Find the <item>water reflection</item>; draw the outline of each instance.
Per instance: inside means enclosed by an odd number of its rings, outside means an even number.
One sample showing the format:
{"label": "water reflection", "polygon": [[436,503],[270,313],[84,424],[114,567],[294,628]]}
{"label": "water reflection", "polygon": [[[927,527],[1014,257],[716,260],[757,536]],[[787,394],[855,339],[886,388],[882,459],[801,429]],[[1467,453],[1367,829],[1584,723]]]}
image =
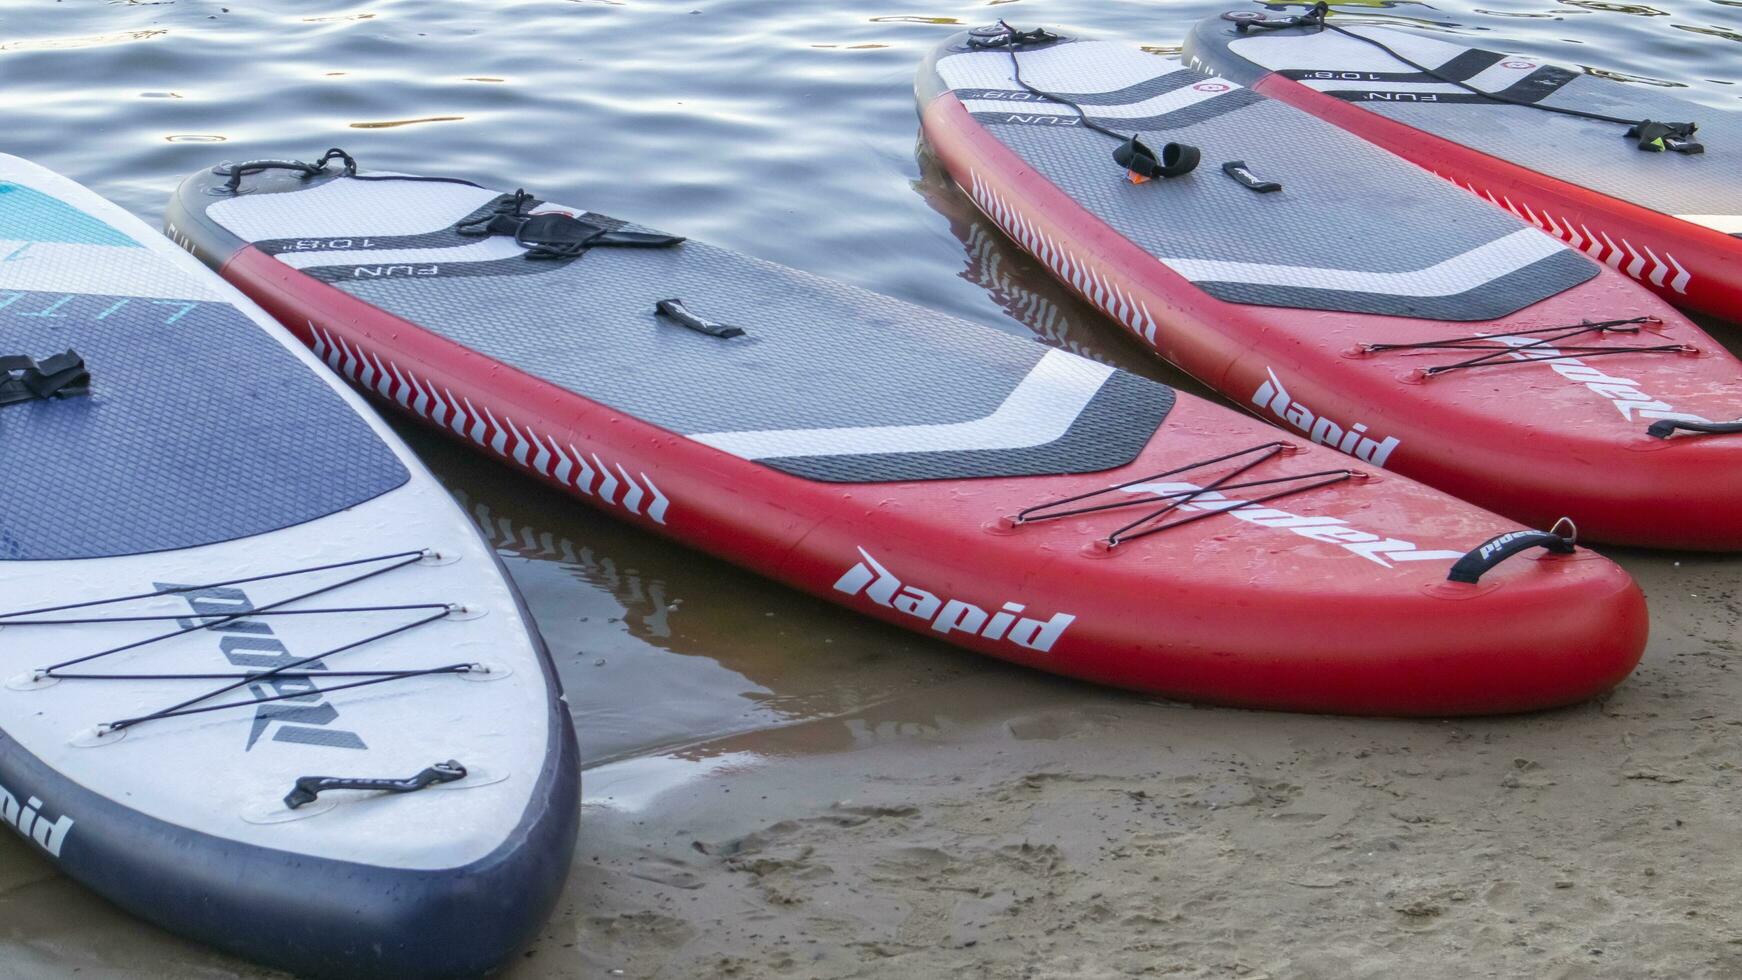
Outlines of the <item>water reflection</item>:
{"label": "water reflection", "polygon": [[935,212],[943,216],[965,251],[965,261],[957,275],[982,289],[1004,314],[1027,327],[1042,342],[1094,360],[1125,368],[1210,398],[1211,392],[1160,358],[1073,292],[999,230],[954,183],[928,145],[921,141],[915,149],[921,176],[911,186]]}
{"label": "water reflection", "polygon": [[844,715],[989,666],[983,658],[883,625],[624,524],[427,431],[405,425],[402,430],[505,560],[545,636],[565,685],[589,768],[634,756],[664,753],[743,732]]}

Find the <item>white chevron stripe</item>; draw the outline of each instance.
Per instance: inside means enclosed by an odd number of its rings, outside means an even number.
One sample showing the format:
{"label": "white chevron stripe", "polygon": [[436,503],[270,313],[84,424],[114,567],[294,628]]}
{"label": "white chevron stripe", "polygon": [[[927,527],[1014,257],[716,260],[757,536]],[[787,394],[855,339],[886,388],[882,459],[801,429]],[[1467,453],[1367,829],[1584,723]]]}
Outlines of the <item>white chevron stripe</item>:
{"label": "white chevron stripe", "polygon": [[1633,247],[1627,239],[1623,238],[1623,247],[1631,260],[1625,270],[1627,274],[1636,279],[1641,278],[1641,272],[1643,268],[1643,257],[1633,251]]}
{"label": "white chevron stripe", "polygon": [[1642,246],[1643,251],[1648,255],[1651,261],[1650,273],[1648,279],[1653,285],[1661,287],[1665,284],[1668,268],[1656,254],[1647,246]]}
{"label": "white chevron stripe", "polygon": [[670,502],[644,471],[640,476],[654,499],[647,510],[647,516],[656,522],[662,525],[666,523],[665,517]]}
{"label": "white chevron stripe", "polygon": [[549,463],[552,457],[544,445],[543,441],[533,429],[527,426],[525,433],[528,440],[536,449],[536,453],[532,457],[529,465],[534,470],[542,475],[550,475]]}
{"label": "white chevron stripe", "polygon": [[612,474],[609,467],[594,453],[591,458],[597,464],[601,475],[603,479],[598,489],[598,496],[607,503],[615,503],[615,494],[618,483],[616,479]]}
{"label": "white chevron stripe", "polygon": [[1376,293],[1398,296],[1445,296],[1465,292],[1562,250],[1562,244],[1532,228],[1522,228],[1506,236],[1423,269],[1388,273],[1196,259],[1163,259],[1165,263],[1194,282],[1227,282]]}
{"label": "white chevron stripe", "polygon": [[1049,350],[996,410],[981,418],[965,422],[927,424],[704,433],[690,436],[696,441],[746,459],[1029,448],[1062,438],[1113,372],[1112,368],[1061,351]]}
{"label": "white chevron stripe", "polygon": [[633,480],[620,463],[614,467],[621,476],[627,489],[619,504],[632,513],[638,513],[640,503],[645,494],[642,488]]}
{"label": "white chevron stripe", "polygon": [[475,442],[481,445],[488,445],[485,438],[488,431],[483,417],[467,398],[465,405],[472,422],[468,436]]}
{"label": "white chevron stripe", "polygon": [[579,469],[579,473],[573,485],[582,492],[589,495],[593,495],[593,478],[595,474],[593,469],[588,463],[585,455],[571,444],[568,447]]}
{"label": "white chevron stripe", "polygon": [[546,435],[546,439],[549,444],[550,450],[557,462],[551,475],[564,485],[573,486],[569,475],[574,471],[574,464],[554,437]]}
{"label": "white chevron stripe", "polygon": [[1691,277],[1687,270],[1681,266],[1672,254],[1665,252],[1665,260],[1677,270],[1677,276],[1670,281],[1670,287],[1679,294],[1684,294]]}

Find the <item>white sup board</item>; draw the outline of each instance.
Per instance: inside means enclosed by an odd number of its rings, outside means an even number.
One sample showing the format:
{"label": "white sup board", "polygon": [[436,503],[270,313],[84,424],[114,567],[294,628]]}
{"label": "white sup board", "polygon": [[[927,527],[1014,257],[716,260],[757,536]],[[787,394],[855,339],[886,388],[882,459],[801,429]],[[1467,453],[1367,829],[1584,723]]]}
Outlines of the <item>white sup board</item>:
{"label": "white sup board", "polygon": [[571,723],[544,646],[495,556],[436,481],[365,403],[253,303],[136,218],[62,176],[0,154],[0,546],[0,818],[68,874],[128,910],[179,933],[281,969],[325,975],[468,974],[495,967],[543,923],[567,874],[578,813],[578,764]]}

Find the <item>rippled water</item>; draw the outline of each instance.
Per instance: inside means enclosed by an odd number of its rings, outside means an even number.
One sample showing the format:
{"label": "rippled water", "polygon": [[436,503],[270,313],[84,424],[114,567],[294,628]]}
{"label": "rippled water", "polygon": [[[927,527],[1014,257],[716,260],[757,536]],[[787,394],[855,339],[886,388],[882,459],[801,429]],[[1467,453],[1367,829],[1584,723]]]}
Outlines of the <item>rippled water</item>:
{"label": "rippled water", "polygon": [[[525,2],[168,0],[2,0],[0,21],[0,148],[64,172],[154,222],[179,177],[224,158],[305,156],[339,145],[371,167],[462,175],[643,222],[882,291],[1194,388],[1076,300],[990,229],[919,148],[910,84],[916,63],[943,35],[999,16],[1172,50],[1193,21],[1233,5],[1227,1],[798,3],[775,0],[529,0]],[[706,768],[758,765],[781,753],[846,751],[873,742],[923,737],[951,718],[927,692],[951,677],[1005,675],[1011,669],[861,619],[613,522],[450,445],[409,432],[453,491],[499,544],[561,663],[588,760],[588,808],[635,809],[668,784]],[[1742,0],[1665,0],[1650,6],[1601,0],[1477,0],[1483,4],[1346,6],[1346,16],[1404,19],[1645,84],[1676,86],[1687,99],[1742,109]],[[231,969],[106,909],[0,834],[0,972],[126,973],[143,953],[189,969]],[[780,730],[819,718],[840,721],[781,739]],[[723,735],[775,732],[743,747]]]}

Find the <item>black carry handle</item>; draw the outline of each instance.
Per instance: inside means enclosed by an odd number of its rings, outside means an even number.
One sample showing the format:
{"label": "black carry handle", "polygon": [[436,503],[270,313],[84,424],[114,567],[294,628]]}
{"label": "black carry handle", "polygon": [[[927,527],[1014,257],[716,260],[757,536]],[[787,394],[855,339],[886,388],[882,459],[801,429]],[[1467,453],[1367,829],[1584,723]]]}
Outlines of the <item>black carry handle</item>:
{"label": "black carry handle", "polygon": [[656,313],[670,318],[690,329],[716,338],[728,339],[744,335],[745,331],[741,328],[712,321],[696,315],[687,310],[680,299],[673,298],[657,301],[655,309]]}
{"label": "black carry handle", "polygon": [[74,350],[37,360],[27,355],[0,356],[0,406],[59,397],[70,397],[89,393],[90,375],[83,358]]}
{"label": "black carry handle", "polygon": [[293,810],[316,801],[321,792],[332,790],[354,790],[375,791],[398,794],[417,791],[432,785],[460,780],[468,774],[466,768],[454,759],[433,765],[407,779],[310,776],[300,777],[295,782],[293,790],[284,798],[285,806]]}
{"label": "black carry handle", "polygon": [[[1447,577],[1447,581],[1475,584],[1483,574],[1511,556],[1534,547],[1542,547],[1555,554],[1572,554],[1575,550],[1576,530],[1570,519],[1562,517],[1550,531],[1522,530],[1505,533],[1492,538],[1466,554],[1453,565]],[[1567,534],[1558,533],[1564,524],[1568,530]]]}
{"label": "black carry handle", "polygon": [[1222,163],[1223,172],[1245,187],[1257,193],[1271,193],[1281,191],[1283,186],[1277,182],[1263,179],[1254,174],[1243,160],[1234,160]]}
{"label": "black carry handle", "polygon": [[1159,156],[1135,135],[1113,151],[1114,160],[1136,178],[1148,179],[1177,177],[1190,172],[1198,165],[1202,153],[1197,147],[1187,144],[1172,142],[1165,144]]}
{"label": "black carry handle", "polygon": [[330,148],[314,164],[293,160],[257,160],[238,163],[224,163],[213,168],[213,173],[230,178],[224,186],[232,194],[238,191],[243,176],[272,170],[287,170],[300,173],[305,177],[312,177],[325,171],[328,163],[335,159],[341,161],[346,176],[355,176],[357,168],[355,160],[340,148]]}
{"label": "black carry handle", "polygon": [[1669,439],[1678,429],[1701,434],[1729,434],[1742,432],[1742,419],[1726,422],[1704,422],[1676,419],[1663,419],[1653,422],[1647,429],[1648,435],[1661,439]]}

